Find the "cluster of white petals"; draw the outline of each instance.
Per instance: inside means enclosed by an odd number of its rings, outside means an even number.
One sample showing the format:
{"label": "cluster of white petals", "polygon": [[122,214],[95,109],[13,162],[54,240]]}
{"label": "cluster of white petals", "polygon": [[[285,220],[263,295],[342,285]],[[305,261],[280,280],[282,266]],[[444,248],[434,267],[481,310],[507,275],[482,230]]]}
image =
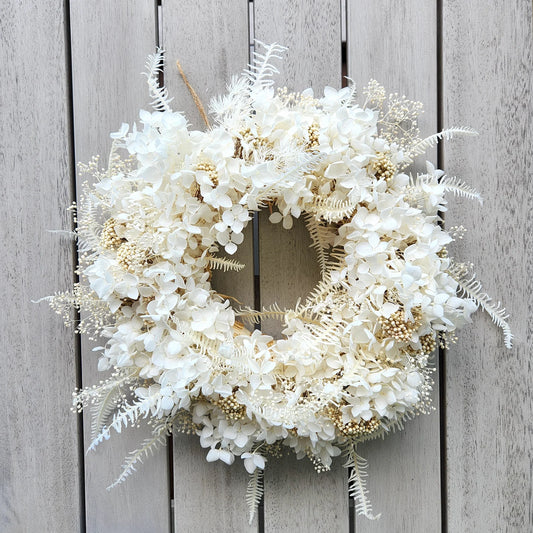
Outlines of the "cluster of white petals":
{"label": "cluster of white petals", "polygon": [[[404,417],[427,411],[431,393],[431,355],[441,336],[466,323],[477,306],[476,300],[460,292],[445,247],[454,239],[442,228],[439,213],[446,205],[442,173],[427,163],[427,172],[415,180],[403,171],[413,160],[406,144],[381,134],[380,109],[355,104],[353,88],[327,88],[319,98],[309,89],[297,95],[274,89],[267,74],[274,70],[267,53],[262,70],[257,66],[231,84],[228,94],[211,104],[215,123],[205,131],[191,131],[184,115],[171,111],[162,97],[157,112],[140,112],[140,126],[124,126],[116,134],[109,168],[85,196],[91,211],[101,213],[97,238],[81,272],[98,301],[105,303],[113,319],[104,327],[105,346],[101,348],[99,370],[114,369],[133,377],[133,388],[140,413],[155,419],[174,420],[178,413],[190,412],[189,425],[197,433],[210,461],[220,460],[229,464],[240,455],[248,472],[263,468],[270,449],[281,443],[325,469],[344,446],[383,434],[400,423]],[[322,279],[308,299],[289,310],[236,309],[210,285],[210,270],[226,260],[217,257],[217,252],[236,253],[253,213],[268,205],[274,208],[270,220],[290,230],[294,219],[305,216],[321,264]],[[246,325],[276,313],[284,322],[283,338],[276,339]],[[129,152],[129,166],[118,159],[117,150]]]}

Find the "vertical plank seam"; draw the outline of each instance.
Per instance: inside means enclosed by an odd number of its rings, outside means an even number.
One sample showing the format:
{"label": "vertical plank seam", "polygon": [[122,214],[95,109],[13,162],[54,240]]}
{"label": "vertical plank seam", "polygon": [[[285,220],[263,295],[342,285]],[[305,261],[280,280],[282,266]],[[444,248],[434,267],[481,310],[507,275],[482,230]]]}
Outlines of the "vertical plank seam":
{"label": "vertical plank seam", "polygon": [[[438,347],[439,391],[439,414],[440,436],[440,478],[441,512],[441,533],[447,533],[448,529],[447,502],[447,420],[446,387],[446,352],[445,348]],[[437,131],[442,131],[444,127],[443,70],[443,0],[437,0],[436,11],[436,49],[437,55],[436,59],[437,65]],[[444,144],[440,142],[437,146],[437,160],[438,168],[443,168],[444,164]],[[440,213],[443,227],[445,226],[445,217],[444,213]]]}
{"label": "vertical plank seam", "polygon": [[[259,237],[259,213],[254,211],[252,221],[252,243],[253,265],[253,304],[255,309],[259,310],[261,306],[260,260]],[[253,62],[253,55],[255,51],[255,7],[254,0],[249,0],[248,5],[248,27],[250,39],[249,48],[249,62],[250,66]],[[265,529],[265,488],[262,496],[257,508],[257,527],[258,533],[264,533]],[[254,325],[254,329],[261,329],[261,320]],[[264,481],[262,486],[265,487]]]}
{"label": "vertical plank seam", "polygon": [[[67,105],[68,143],[67,148],[68,152],[70,181],[70,194],[71,202],[75,201],[77,192],[76,181],[76,165],[74,119],[73,69],[72,60],[72,37],[70,15],[70,0],[65,0],[63,5],[64,17],[65,66],[67,94]],[[84,436],[83,412],[77,414],[77,436],[79,500],[79,532],[85,533],[87,529],[86,516],[85,471]],[[81,343],[81,336],[74,332],[75,380],[77,389],[81,389],[83,384],[82,378]],[[79,282],[79,276],[76,271],[78,255],[76,240],[72,244],[73,270],[72,274],[74,283]],[[80,312],[75,309],[75,324],[80,322]],[[76,230],[73,218],[71,216],[71,231]]]}
{"label": "vertical plank seam", "polygon": [[[256,310],[260,310],[262,305],[261,300],[260,270],[260,260],[259,237],[259,225],[260,225],[258,212],[254,212],[252,220],[252,235],[253,243],[252,241],[253,257],[253,277],[254,307]],[[261,319],[259,319],[255,325],[254,323],[254,329],[261,329]],[[254,50],[252,46],[250,50]]]}
{"label": "vertical plank seam", "polygon": [[[174,533],[175,529],[175,518],[174,481],[173,433],[171,432],[166,439],[167,480],[168,500],[169,533]],[[162,0],[154,0],[154,30],[155,44],[156,48],[163,48],[162,37],[162,29],[163,7]],[[166,60],[162,66],[158,81],[161,87],[165,87],[165,74],[167,66]]]}
{"label": "vertical plank seam", "polygon": [[[347,42],[348,38],[347,33],[348,29],[347,20],[347,0],[340,0],[341,26],[341,81],[340,85],[342,89],[343,88],[348,86],[348,78],[347,55]],[[344,33],[344,39],[342,38]]]}
{"label": "vertical plank seam", "polygon": [[[345,64],[346,77],[342,77],[342,87],[347,86],[349,82],[347,78],[350,74],[348,70],[349,60],[348,56],[350,37],[350,27],[348,23],[350,19],[349,12],[351,8],[349,0],[339,0],[345,4],[345,18],[343,22],[345,25],[345,42],[341,43],[342,47],[343,58],[342,59]],[[354,499],[350,496],[349,487],[347,487],[348,507],[348,525],[349,533],[356,533],[356,526],[355,503]],[[350,470],[347,470],[346,475],[351,474]],[[342,4],[341,6],[341,14],[342,12]]]}
{"label": "vertical plank seam", "polygon": [[[343,88],[349,86],[348,73],[348,60],[347,56],[349,35],[348,29],[348,14],[349,4],[348,0],[340,0],[341,28],[341,77],[340,86]],[[355,533],[356,531],[355,504],[354,499],[350,497],[349,488],[346,484],[346,496],[348,499],[348,533]],[[346,469],[343,469],[343,475],[348,478],[350,471]]]}
{"label": "vertical plank seam", "polygon": [[[261,299],[260,267],[259,230],[259,212],[254,212],[252,216],[252,246],[253,268],[253,305],[256,310],[260,310],[262,304]],[[250,38],[249,49],[249,64],[252,65],[254,57],[255,47],[255,7],[254,0],[248,0],[248,29]],[[261,318],[254,326],[255,330],[261,329]],[[260,504],[263,505],[263,498]]]}

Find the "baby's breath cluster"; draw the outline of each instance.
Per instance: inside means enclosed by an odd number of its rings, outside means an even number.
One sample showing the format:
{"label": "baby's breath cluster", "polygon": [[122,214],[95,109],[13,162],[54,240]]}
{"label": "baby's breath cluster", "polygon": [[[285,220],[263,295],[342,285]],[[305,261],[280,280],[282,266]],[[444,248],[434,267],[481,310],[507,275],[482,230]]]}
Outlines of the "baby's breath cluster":
{"label": "baby's breath cluster", "polygon": [[[138,459],[164,440],[173,428],[198,435],[210,461],[221,460],[229,464],[240,456],[256,483],[267,458],[280,456],[281,445],[294,451],[298,458],[309,457],[319,472],[329,469],[333,457],[345,452],[355,475],[361,471],[355,444],[396,429],[405,417],[429,410],[432,383],[430,361],[438,339],[450,339],[480,304],[489,311],[511,341],[503,308],[491,305],[463,264],[454,264],[446,250],[453,237],[441,227],[439,213],[446,208],[446,191],[478,198],[476,192],[427,163],[427,172],[414,178],[402,170],[441,137],[472,130],[455,128],[420,141],[415,119],[422,107],[397,95],[387,98],[383,87],[371,81],[365,106],[356,104],[354,88],[325,88],[323,97],[309,89],[297,94],[272,88],[273,62],[284,49],[271,44],[242,77],[233,81],[227,94],[211,102],[214,125],[203,132],[190,130],[185,116],[171,110],[165,92],[156,84],[161,54],[149,58],[148,81],[156,112],[140,111],[141,127],[124,125],[114,134],[109,166],[101,171],[97,159],[79,169],[97,177],[94,185],[85,184],[76,216],[80,258],[80,283],[72,293],[55,295],[50,304],[69,322],[71,305],[81,311],[83,333],[90,323],[103,337],[98,368],[115,372],[107,382],[75,393],[75,408],[91,407],[95,418],[92,449],[113,431],[145,418],[152,420],[153,438],[127,460],[117,483],[129,475]],[[212,268],[241,270],[244,266],[217,253],[233,254],[244,240],[243,232],[254,212],[269,205],[271,222],[290,229],[295,218],[305,217],[323,277],[309,296],[293,309],[270,308],[258,310],[232,307],[229,297],[217,293],[210,284]],[[279,318],[284,324],[283,337],[277,340],[252,327],[263,318]],[[259,501],[255,491],[249,501]]]}

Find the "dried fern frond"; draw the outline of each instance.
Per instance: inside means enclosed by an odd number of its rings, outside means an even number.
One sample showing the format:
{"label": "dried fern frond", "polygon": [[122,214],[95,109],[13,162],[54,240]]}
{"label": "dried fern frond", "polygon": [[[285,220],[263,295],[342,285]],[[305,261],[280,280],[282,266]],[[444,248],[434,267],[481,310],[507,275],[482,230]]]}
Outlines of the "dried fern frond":
{"label": "dried fern frond", "polygon": [[344,200],[341,200],[329,197],[324,198],[322,197],[317,197],[308,209],[309,212],[317,216],[322,218],[327,222],[331,223],[338,222],[352,215],[357,207],[357,203],[348,199]]}
{"label": "dried fern frond", "polygon": [[100,210],[95,197],[86,191],[86,185],[81,189],[83,190],[77,210],[77,221],[78,223],[76,232],[78,236],[78,252],[81,253],[91,250],[95,251],[99,248],[101,226],[98,221],[100,217]]}
{"label": "dried fern frond", "polygon": [[276,43],[268,45],[258,40],[255,40],[255,48],[260,47],[264,49],[264,53],[260,53],[255,49],[253,53],[253,61],[244,72],[244,77],[249,80],[251,93],[272,86],[274,82],[271,78],[275,74],[280,72],[271,62],[276,59],[281,60],[283,53],[288,49]]}
{"label": "dried fern frond", "polygon": [[119,402],[123,398],[122,387],[124,381],[119,379],[112,383],[106,391],[99,398],[93,405],[91,409],[91,439],[95,439],[99,433],[103,428],[109,417],[116,408]]}
{"label": "dried fern frond", "polygon": [[334,319],[331,317],[326,315],[321,317],[321,323],[317,324],[303,323],[312,335],[317,344],[328,344],[332,346],[338,346],[340,336],[346,324],[344,321]]}
{"label": "dried fern frond", "polygon": [[454,195],[478,200],[483,205],[483,200],[479,192],[470,186],[455,177],[445,177],[440,180],[440,184],[444,186],[445,191],[451,191]]}
{"label": "dried fern frond", "polygon": [[227,117],[234,117],[239,124],[242,120],[242,117],[247,115],[246,109],[249,104],[248,95],[249,83],[248,79],[241,77],[233,76],[230,83],[227,87],[227,94],[213,97],[210,102],[209,107],[209,111],[213,116],[216,123],[223,123]]}
{"label": "dried fern frond", "polygon": [[118,139],[113,139],[110,150],[108,160],[107,173],[106,171],[107,176],[111,176],[117,171],[121,171],[123,163],[121,158],[118,152],[118,148],[120,147],[120,143]]}
{"label": "dried fern frond", "polygon": [[144,458],[154,454],[155,450],[162,446],[166,446],[166,437],[172,432],[172,425],[174,417],[168,417],[165,421],[155,426],[152,432],[152,436],[144,440],[139,448],[133,451],[125,458],[125,462],[122,466],[122,471],[118,478],[109,486],[107,488],[108,491],[120,484],[132,474],[136,471],[135,465],[140,462],[141,464]]}
{"label": "dried fern frond", "polygon": [[444,176],[439,180],[436,176],[432,175],[423,174],[418,176],[415,178],[411,178],[410,183],[405,193],[414,193],[414,197],[427,196],[427,193],[424,189],[424,185],[439,185],[443,186],[445,192],[452,192],[454,195],[477,200],[482,204],[483,200],[479,192],[472,187],[455,177],[450,177]]}
{"label": "dried fern frond", "polygon": [[343,467],[351,469],[348,481],[349,487],[349,495],[355,500],[356,508],[356,512],[360,515],[362,515],[371,520],[376,520],[380,518],[381,514],[375,515],[373,514],[371,502],[368,497],[368,490],[366,486],[366,479],[368,475],[367,470],[368,462],[357,454],[353,445],[349,447],[348,456],[348,460]]}
{"label": "dried fern frond", "polygon": [[437,144],[441,139],[450,140],[456,135],[461,135],[474,136],[478,135],[478,132],[471,128],[467,127],[452,127],[427,137],[413,145],[410,150],[408,155],[412,157],[423,154],[429,149]]}
{"label": "dried fern frond", "polygon": [[195,347],[199,352],[205,355],[218,353],[220,348],[221,342],[215,339],[210,339],[201,333],[193,331],[189,332],[191,342],[191,346]]}
{"label": "dried fern frond", "polygon": [[114,415],[111,423],[103,428],[97,436],[92,441],[87,451],[87,453],[94,451],[99,444],[104,440],[108,440],[112,429],[113,429],[118,433],[120,433],[123,427],[127,427],[130,424],[134,424],[139,418],[148,416],[150,407],[150,400],[145,399],[125,406],[122,410]]}
{"label": "dried fern frond", "polygon": [[327,299],[329,299],[337,293],[345,293],[344,289],[340,288],[340,285],[333,282],[331,276],[332,269],[325,272],[321,281],[319,282],[308,296],[305,302],[305,307],[308,308],[313,307]]}
{"label": "dried fern frond", "polygon": [[212,269],[216,269],[221,270],[224,272],[232,271],[236,271],[238,272],[242,270],[246,265],[238,262],[238,261],[231,259],[212,256],[209,259],[209,265]]}
{"label": "dried fern frond", "polygon": [[512,345],[513,334],[507,321],[509,315],[507,313],[501,302],[493,303],[491,298],[483,290],[481,282],[477,280],[475,274],[470,273],[470,278],[460,264],[456,267],[452,264],[447,273],[459,284],[459,295],[470,298],[480,306],[483,310],[487,312],[495,324],[502,329],[504,336],[504,343],[506,347],[510,349]]}
{"label": "dried fern frond", "polygon": [[249,524],[252,523],[258,507],[264,492],[263,477],[264,473],[263,470],[256,468],[250,476],[246,491],[246,500],[249,511]]}
{"label": "dried fern frond", "polygon": [[329,259],[326,266],[328,272],[342,268],[346,265],[345,259],[346,255],[343,248],[340,246],[335,246],[329,254]]}
{"label": "dried fern frond", "polygon": [[322,275],[326,271],[327,267],[328,257],[327,249],[331,246],[332,238],[334,234],[331,228],[320,223],[315,216],[309,213],[305,213],[306,221],[306,225],[312,240],[312,247],[316,250]]}
{"label": "dried fern frond", "polygon": [[260,312],[249,307],[242,308],[235,312],[235,316],[240,318],[245,321],[252,324],[259,324],[262,319],[274,319],[284,321],[287,311],[280,308],[278,304],[275,303],[267,307],[263,307]]}
{"label": "dried fern frond", "polygon": [[148,56],[146,64],[146,72],[142,74],[146,75],[150,96],[152,100],[151,104],[154,109],[158,111],[171,111],[169,104],[173,99],[168,97],[168,91],[166,87],[161,87],[159,84],[159,74],[163,71],[164,57],[164,49],[158,48],[156,53]]}
{"label": "dried fern frond", "polygon": [[347,87],[349,88],[349,92],[346,98],[343,99],[343,106],[350,107],[356,105],[357,93],[357,89],[356,84],[354,80],[348,76],[344,76],[344,78],[347,82]]}

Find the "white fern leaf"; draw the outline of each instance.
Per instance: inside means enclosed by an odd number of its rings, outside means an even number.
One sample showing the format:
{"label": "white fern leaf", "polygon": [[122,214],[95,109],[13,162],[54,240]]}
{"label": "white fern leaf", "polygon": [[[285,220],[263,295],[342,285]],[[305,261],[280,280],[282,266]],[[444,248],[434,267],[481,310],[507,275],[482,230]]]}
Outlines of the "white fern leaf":
{"label": "white fern leaf", "polygon": [[119,152],[118,154],[118,149],[121,145],[119,139],[114,139],[112,142],[110,151],[108,159],[108,165],[106,175],[110,177],[120,168],[121,158]]}
{"label": "white fern leaf", "polygon": [[196,348],[200,353],[206,355],[219,353],[221,342],[215,339],[210,339],[201,333],[199,332],[191,331],[189,334],[191,343],[190,345]]}
{"label": "white fern leaf", "polygon": [[287,310],[282,310],[277,303],[275,303],[267,307],[263,307],[260,312],[249,307],[245,307],[235,312],[235,316],[240,318],[245,321],[255,324],[259,324],[261,320],[269,318],[284,321]]}
{"label": "white fern leaf", "polygon": [[246,500],[249,511],[249,524],[252,524],[255,515],[259,504],[263,495],[264,490],[263,481],[263,470],[256,468],[250,476],[246,492]]}
{"label": "white fern leaf", "polygon": [[345,218],[351,216],[357,207],[357,203],[347,199],[343,200],[328,198],[316,198],[309,208],[309,212],[324,219],[326,222],[331,223],[340,222]]}
{"label": "white fern leaf", "polygon": [[412,157],[425,153],[430,148],[436,145],[441,139],[450,140],[456,135],[461,135],[474,136],[479,134],[476,131],[468,127],[453,127],[441,131],[426,138],[413,145],[408,155]]}
{"label": "white fern leaf", "polygon": [[357,92],[357,88],[356,84],[354,80],[348,76],[344,76],[344,78],[347,82],[347,87],[349,87],[349,93],[343,100],[343,106],[350,107],[356,105]]}
{"label": "white fern leaf", "polygon": [[505,309],[500,302],[494,304],[488,294],[484,292],[481,282],[477,280],[474,273],[468,279],[464,274],[458,275],[458,269],[454,270],[453,266],[447,271],[451,277],[459,284],[459,295],[471,298],[475,302],[486,312],[487,312],[495,324],[502,329],[504,336],[504,343],[507,348],[512,348],[512,343],[513,335],[507,321],[508,315]]}
{"label": "white fern leaf", "polygon": [[143,441],[140,448],[133,451],[127,456],[123,465],[122,466],[122,471],[118,478],[109,486],[107,488],[108,491],[121,483],[136,471],[135,464],[143,462],[143,459],[154,453],[156,449],[166,445],[166,437],[171,433],[172,427],[172,422],[173,418],[169,418],[164,422],[155,426],[152,432],[152,436]]}
{"label": "white fern leaf", "polygon": [[213,115],[216,122],[222,123],[225,117],[235,117],[241,120],[242,115],[247,113],[247,109],[249,105],[249,82],[248,78],[233,76],[230,83],[227,87],[227,93],[223,95],[213,97],[210,102],[209,107],[209,112]]}
{"label": "white fern leaf", "polygon": [[240,272],[246,265],[238,262],[238,261],[231,259],[211,256],[209,259],[209,264],[211,268],[216,269],[223,270],[221,271],[226,272],[231,271],[229,270]]}
{"label": "white fern leaf", "polygon": [[110,415],[117,406],[118,402],[122,397],[121,390],[121,386],[124,381],[122,380],[117,380],[114,384],[109,387],[94,404],[91,409],[92,413],[91,424],[91,439],[95,439],[104,426]]}
{"label": "white fern leaf", "polygon": [[440,184],[444,186],[445,191],[449,191],[458,196],[474,199],[478,200],[483,205],[483,200],[479,192],[455,177],[445,177],[440,180]]}
{"label": "white fern leaf", "polygon": [[90,223],[83,223],[86,221],[95,221],[99,220],[99,209],[96,198],[91,195],[85,195],[82,199],[78,208],[78,219],[80,222],[76,231],[77,237],[78,253],[82,253],[97,250],[100,243],[100,236],[99,232],[100,228],[100,224]]}
{"label": "white fern leaf", "polygon": [[349,457],[344,466],[351,469],[348,482],[349,484],[349,495],[355,499],[356,511],[359,515],[362,515],[371,520],[376,520],[380,518],[381,514],[373,515],[372,506],[368,498],[368,490],[366,486],[366,479],[368,475],[367,470],[368,462],[358,455],[353,447],[349,451]]}
{"label": "white fern leaf", "polygon": [[316,250],[322,275],[326,271],[328,263],[328,254],[327,249],[331,246],[332,240],[332,229],[320,223],[315,216],[309,213],[306,213],[306,225],[312,240],[312,247]]}
{"label": "white fern leaf", "polygon": [[143,74],[146,76],[150,95],[152,99],[151,106],[158,111],[171,111],[169,104],[172,99],[168,97],[168,90],[163,86],[162,88],[159,84],[159,74],[163,71],[164,59],[164,49],[158,48],[156,53],[148,57],[146,64],[146,72]]}
{"label": "white fern leaf", "polygon": [[256,49],[253,54],[253,60],[248,69],[244,70],[244,76],[249,80],[251,93],[271,86],[275,83],[271,79],[274,74],[279,73],[278,69],[271,62],[276,59],[282,59],[282,54],[288,49],[276,43],[268,45],[258,40],[255,40],[255,49],[259,46],[264,49],[264,53],[259,53]]}
{"label": "white fern leaf", "polygon": [[334,289],[336,284],[332,280],[331,275],[331,271],[329,270],[325,272],[322,280],[317,284],[313,290],[306,299],[305,304],[306,307],[312,307],[318,304],[324,300],[330,298]]}
{"label": "white fern leaf", "polygon": [[92,441],[88,448],[87,453],[94,451],[99,444],[104,440],[108,440],[112,429],[114,429],[117,433],[121,433],[122,428],[134,423],[142,416],[146,417],[148,415],[150,406],[151,399],[145,400],[147,399],[135,403],[127,405],[119,412],[114,415],[111,423],[103,428],[100,432]]}

